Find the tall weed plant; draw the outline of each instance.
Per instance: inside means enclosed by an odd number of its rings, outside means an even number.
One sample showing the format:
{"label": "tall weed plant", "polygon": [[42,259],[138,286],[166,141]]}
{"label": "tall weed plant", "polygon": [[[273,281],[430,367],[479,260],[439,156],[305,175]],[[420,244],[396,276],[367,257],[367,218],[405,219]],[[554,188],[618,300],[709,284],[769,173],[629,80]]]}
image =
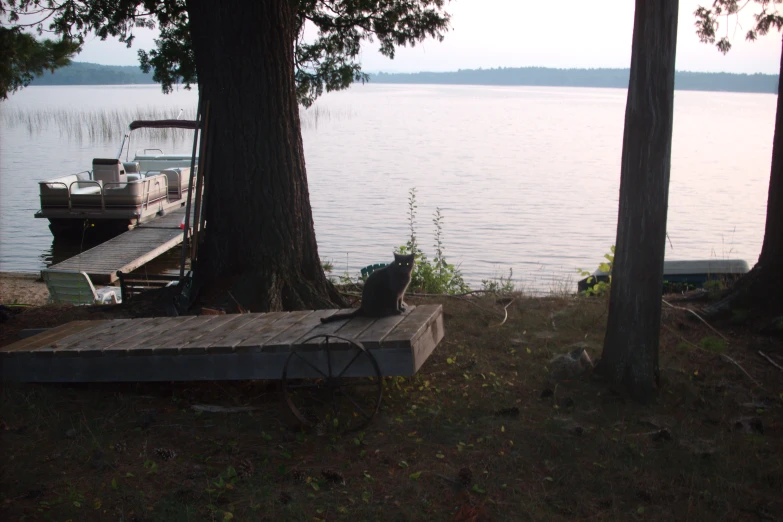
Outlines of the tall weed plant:
{"label": "tall weed plant", "polygon": [[410,230],[410,239],[406,244],[399,247],[399,252],[403,254],[413,253],[415,257],[415,263],[411,283],[409,288],[417,292],[437,294],[456,294],[469,292],[470,288],[465,282],[459,268],[447,261],[445,254],[445,247],[443,241],[443,225],[444,217],[440,208],[436,208],[432,221],[435,227],[434,244],[434,255],[431,261],[420,248],[416,231],[416,218],[417,212],[416,189],[412,187],[409,191],[408,206],[408,218]]}

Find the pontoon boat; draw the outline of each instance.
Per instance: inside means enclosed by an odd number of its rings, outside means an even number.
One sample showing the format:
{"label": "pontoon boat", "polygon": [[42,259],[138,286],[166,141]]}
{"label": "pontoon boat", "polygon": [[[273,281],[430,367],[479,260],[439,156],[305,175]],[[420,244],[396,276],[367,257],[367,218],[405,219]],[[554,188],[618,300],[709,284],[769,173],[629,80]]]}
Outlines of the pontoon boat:
{"label": "pontoon boat", "polygon": [[[131,131],[142,128],[173,128],[196,129],[198,123],[194,121],[178,120],[157,120],[153,121],[135,121],[130,124],[129,131],[124,137],[116,158],[94,158],[92,164],[92,170],[39,182],[41,209],[35,213],[35,218],[48,218],[53,236],[81,235],[87,219],[89,225],[114,233],[125,231],[185,205],[190,194],[191,169],[197,169],[198,158],[190,155],[165,154],[159,149],[145,149],[137,150],[132,160],[128,161]],[[127,148],[125,161],[120,159]]]}

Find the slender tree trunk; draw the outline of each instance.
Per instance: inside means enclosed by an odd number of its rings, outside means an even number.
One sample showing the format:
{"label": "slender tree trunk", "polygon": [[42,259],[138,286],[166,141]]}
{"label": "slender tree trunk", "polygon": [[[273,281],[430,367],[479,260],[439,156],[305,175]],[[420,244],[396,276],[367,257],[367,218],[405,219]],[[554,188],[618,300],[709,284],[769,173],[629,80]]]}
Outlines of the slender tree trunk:
{"label": "slender tree trunk", "polygon": [[191,37],[198,75],[199,89],[210,103],[210,163],[207,169],[205,242],[199,252],[198,277],[205,282],[208,296],[225,296],[227,291],[245,307],[255,311],[287,310],[330,307],[342,304],[340,296],[324,275],[318,254],[309,197],[294,76],[294,43],[296,35],[296,3],[289,0],[235,0],[229,1],[187,0]]}
{"label": "slender tree trunk", "polygon": [[[773,141],[772,158],[764,240],[757,268],[771,274],[775,270],[780,277],[780,271],[783,267],[783,49],[782,47],[774,134]],[[773,287],[779,301],[783,297],[783,284],[778,284]]]}
{"label": "slender tree trunk", "polygon": [[673,111],[675,59],[677,28],[678,0],[636,0],[631,66],[625,120],[621,172],[619,215],[607,329],[602,356],[597,371],[611,382],[625,387],[636,400],[647,402],[653,398],[657,373],[664,255],[668,203]]}
{"label": "slender tree trunk", "polygon": [[774,135],[773,140],[771,168],[764,238],[760,255],[757,263],[750,272],[738,280],[728,296],[706,310],[707,315],[714,315],[737,308],[755,311],[755,315],[767,319],[783,313],[783,277],[781,273],[783,266],[783,51],[782,49]]}

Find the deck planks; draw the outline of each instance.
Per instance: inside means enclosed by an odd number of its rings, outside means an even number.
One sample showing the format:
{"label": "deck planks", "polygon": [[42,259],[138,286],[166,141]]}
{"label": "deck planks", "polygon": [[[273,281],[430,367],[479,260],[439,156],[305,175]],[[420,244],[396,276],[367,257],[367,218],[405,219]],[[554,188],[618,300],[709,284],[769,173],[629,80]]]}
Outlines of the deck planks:
{"label": "deck planks", "polygon": [[164,216],[138,226],[86,251],[57,264],[50,266],[48,270],[53,271],[62,270],[86,272],[94,285],[106,285],[118,280],[117,271],[128,273],[140,267],[183,242],[184,236],[183,230],[179,228],[186,211],[186,207],[182,207]]}
{"label": "deck planks", "polygon": [[[348,310],[328,310],[209,316],[186,316],[73,322],[0,348],[0,375],[6,380],[40,382],[90,382],[243,379],[278,379],[293,348],[312,361],[323,360],[325,352],[323,338],[309,339],[315,335],[330,334],[361,343],[375,358],[384,375],[414,375],[444,336],[443,314],[441,305],[422,305],[410,308],[403,315],[380,318],[356,317],[322,324],[319,319]],[[350,344],[333,339],[329,347],[335,349],[333,359],[338,367],[351,357]],[[305,364],[289,367],[289,378],[310,378],[314,376]],[[351,376],[371,375],[374,370],[369,360],[351,367]]]}

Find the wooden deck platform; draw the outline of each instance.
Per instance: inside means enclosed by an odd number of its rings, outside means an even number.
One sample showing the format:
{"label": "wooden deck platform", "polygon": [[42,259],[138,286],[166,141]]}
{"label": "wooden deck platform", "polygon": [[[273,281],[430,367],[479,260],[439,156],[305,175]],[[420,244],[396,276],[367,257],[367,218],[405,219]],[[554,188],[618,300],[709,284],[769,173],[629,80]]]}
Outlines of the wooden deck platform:
{"label": "wooden deck platform", "polygon": [[[0,348],[0,378],[10,381],[37,382],[87,382],[278,379],[293,348],[302,358],[293,357],[288,378],[319,378],[313,367],[326,368],[327,361],[322,338],[306,342],[310,337],[320,334],[330,334],[359,342],[374,355],[383,375],[409,376],[415,374],[444,336],[442,305],[423,305],[411,308],[403,315],[375,319],[361,317],[321,324],[320,318],[339,312],[335,310],[128,319],[100,321],[75,321]],[[351,345],[331,338],[331,364],[338,369],[350,366],[344,377],[360,377],[374,374],[369,359],[351,364],[356,351]]]}
{"label": "wooden deck platform", "polygon": [[143,265],[174,247],[182,243],[184,234],[180,226],[187,207],[182,207],[164,216],[138,226],[82,253],[57,264],[50,266],[47,270],[53,271],[62,270],[86,272],[94,285],[106,285],[118,280],[117,271],[127,273]]}

